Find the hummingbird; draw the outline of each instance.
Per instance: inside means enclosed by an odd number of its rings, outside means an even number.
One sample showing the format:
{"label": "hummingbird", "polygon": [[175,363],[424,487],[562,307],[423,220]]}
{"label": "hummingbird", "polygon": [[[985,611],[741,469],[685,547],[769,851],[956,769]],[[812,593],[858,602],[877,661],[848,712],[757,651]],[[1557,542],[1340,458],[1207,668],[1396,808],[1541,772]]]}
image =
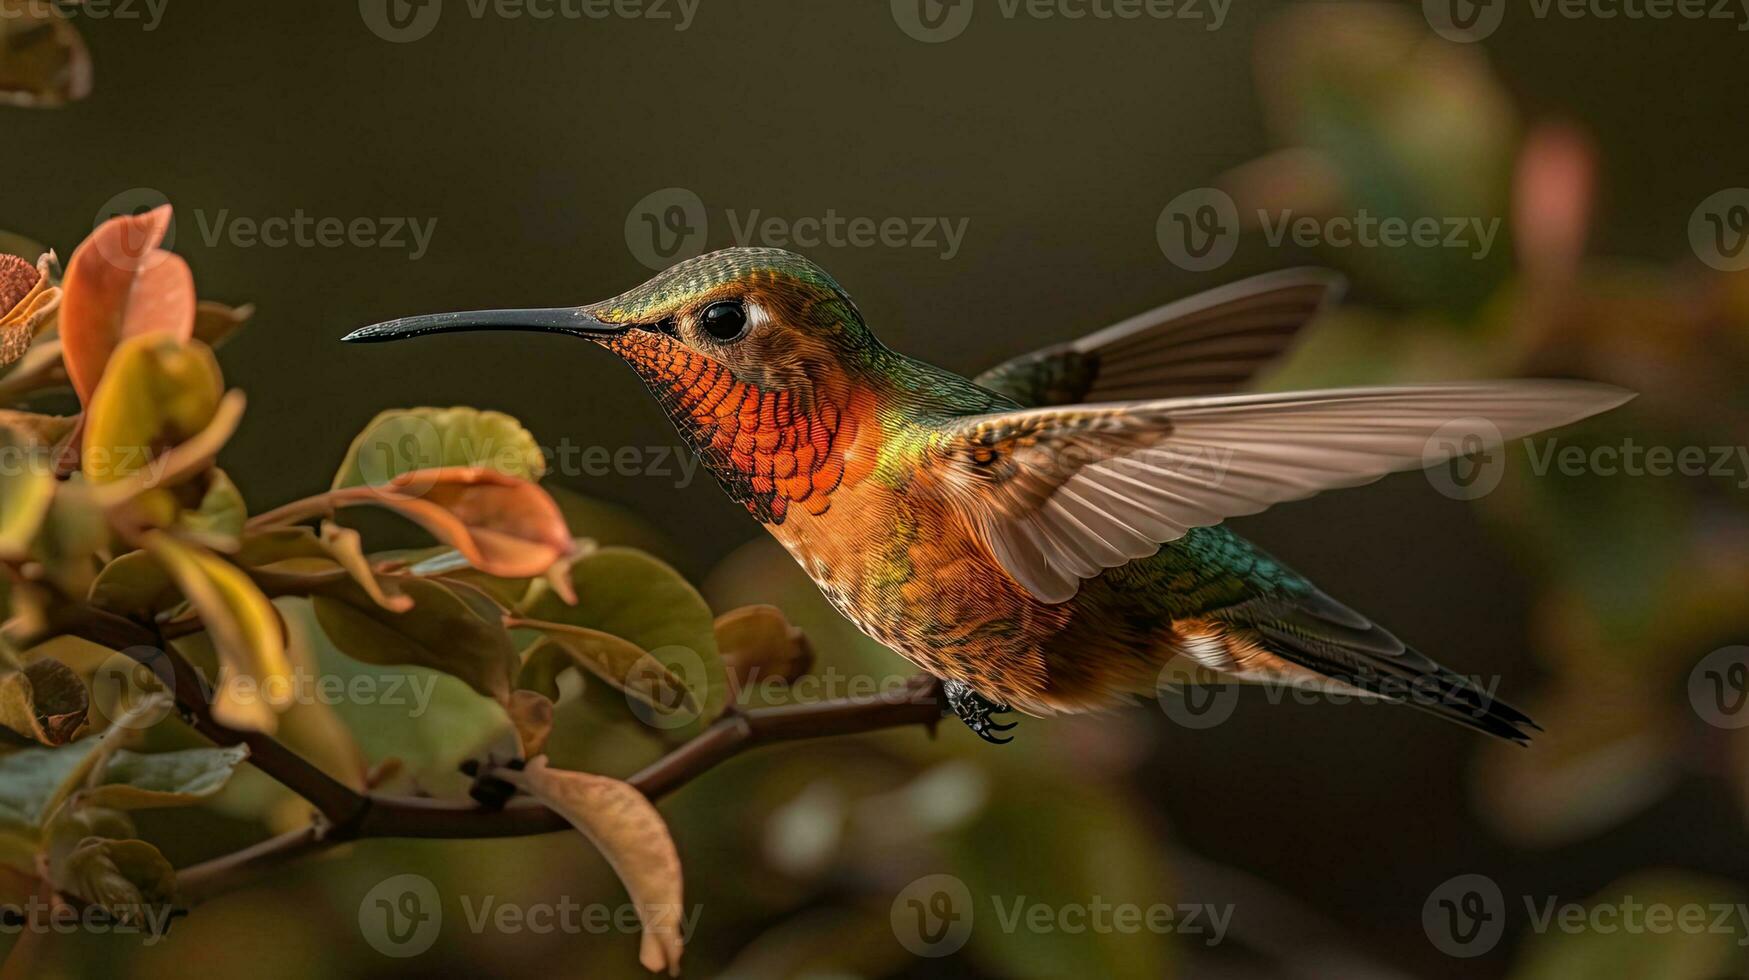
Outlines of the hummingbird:
{"label": "hummingbird", "polygon": [[1156,693],[1166,677],[1209,676],[1399,702],[1524,745],[1537,725],[1527,716],[1336,600],[1222,523],[1282,503],[1439,463],[1467,450],[1438,436],[1447,426],[1477,424],[1503,442],[1576,421],[1625,403],[1633,393],[1598,383],[1550,380],[1488,381],[1259,393],[1244,389],[1342,289],[1340,276],[1310,268],[1269,274],[1180,300],[1077,339],[1016,358],[971,379],[889,349],[877,339],[846,290],[815,262],[782,249],[735,247],[684,260],[618,297],[578,307],[474,311],[407,317],[360,328],[343,339],[371,343],[462,330],[544,331],[585,338],[617,355],[639,375],[683,438],[722,485],[791,554],[836,609],[865,633],[941,680],[947,707],[987,742],[1008,742],[1006,711],[1039,716],[1095,710]]}

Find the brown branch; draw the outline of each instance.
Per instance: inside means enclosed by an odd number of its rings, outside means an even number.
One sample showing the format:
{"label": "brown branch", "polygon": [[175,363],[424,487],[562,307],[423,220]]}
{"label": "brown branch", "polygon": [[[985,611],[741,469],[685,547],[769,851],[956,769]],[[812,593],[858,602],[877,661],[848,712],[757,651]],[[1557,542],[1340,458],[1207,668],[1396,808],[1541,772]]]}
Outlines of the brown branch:
{"label": "brown branch", "polygon": [[314,805],[328,823],[343,827],[357,820],[367,804],[362,796],[265,733],[233,729],[217,721],[211,713],[212,693],[202,675],[155,629],[87,604],[69,604],[52,613],[51,631],[77,636],[125,652],[152,671],[168,687],[183,718],[201,734],[220,746],[247,745],[250,760],[256,767]]}
{"label": "brown branch", "polygon": [[[563,817],[531,798],[516,798],[501,809],[483,808],[469,801],[369,794],[358,796],[365,806],[357,820],[349,824],[318,824],[269,839],[247,849],[186,868],[178,874],[178,891],[189,905],[246,884],[263,872],[357,839],[376,838],[478,839],[528,836],[572,829]],[[940,717],[939,681],[920,675],[895,692],[875,697],[838,699],[814,704],[770,707],[728,713],[702,732],[626,780],[654,801],[746,749],[784,741],[862,733],[912,725],[934,726]]]}
{"label": "brown branch", "polygon": [[[183,869],[178,875],[178,891],[190,905],[243,884],[292,861],[365,838],[496,838],[533,835],[571,829],[565,818],[529,797],[515,798],[502,808],[485,808],[469,800],[446,800],[359,792],[341,783],[269,735],[233,730],[211,717],[211,692],[200,674],[153,629],[85,604],[63,608],[50,623],[50,631],[74,635],[130,653],[163,677],[166,664],[172,673],[172,693],[186,721],[218,745],[247,744],[252,765],[312,804],[320,815],[310,826],[265,840],[242,850]],[[919,675],[898,690],[868,697],[730,711],[704,730],[626,780],[653,800],[660,798],[744,750],[776,742],[861,733],[912,725],[934,726],[941,716],[939,681]]]}

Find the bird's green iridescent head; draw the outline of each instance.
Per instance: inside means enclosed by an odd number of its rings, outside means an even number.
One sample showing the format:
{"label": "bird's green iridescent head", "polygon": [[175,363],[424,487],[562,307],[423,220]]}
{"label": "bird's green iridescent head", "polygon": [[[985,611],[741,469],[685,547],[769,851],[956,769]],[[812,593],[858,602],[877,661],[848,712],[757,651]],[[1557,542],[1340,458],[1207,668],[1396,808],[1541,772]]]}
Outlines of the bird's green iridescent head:
{"label": "bird's green iridescent head", "polygon": [[345,337],[354,342],[382,341],[449,331],[505,329],[566,333],[597,341],[625,358],[655,388],[664,365],[681,353],[720,364],[741,381],[768,389],[806,389],[851,375],[882,351],[845,290],[822,268],[802,256],[781,249],[736,247],[705,254],[676,264],[641,285],[608,300],[577,307],[539,310],[499,310],[411,317],[363,328]]}

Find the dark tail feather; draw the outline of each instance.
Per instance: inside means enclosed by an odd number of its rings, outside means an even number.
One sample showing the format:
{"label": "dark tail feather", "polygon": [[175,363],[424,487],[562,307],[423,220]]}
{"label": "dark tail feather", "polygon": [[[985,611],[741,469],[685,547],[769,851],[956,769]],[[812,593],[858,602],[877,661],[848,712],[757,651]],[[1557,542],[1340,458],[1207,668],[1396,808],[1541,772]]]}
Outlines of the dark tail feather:
{"label": "dark tail feather", "polygon": [[1272,595],[1251,600],[1226,609],[1218,618],[1251,635],[1265,648],[1290,662],[1386,700],[1409,705],[1454,722],[1526,746],[1533,731],[1543,730],[1532,719],[1507,703],[1497,699],[1472,682],[1432,661],[1371,621],[1316,590],[1301,593]]}

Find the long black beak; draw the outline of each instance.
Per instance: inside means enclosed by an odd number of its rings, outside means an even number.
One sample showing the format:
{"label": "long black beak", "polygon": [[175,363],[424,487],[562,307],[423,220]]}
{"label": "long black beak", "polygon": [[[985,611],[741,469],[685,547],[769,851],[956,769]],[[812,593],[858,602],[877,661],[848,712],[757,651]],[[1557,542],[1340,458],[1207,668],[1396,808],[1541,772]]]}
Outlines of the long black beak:
{"label": "long black beak", "polygon": [[401,318],[360,328],[342,337],[343,341],[353,343],[370,343],[400,340],[429,334],[489,330],[504,330],[560,333],[590,338],[597,338],[625,331],[631,325],[603,322],[583,307],[493,310],[446,313]]}

